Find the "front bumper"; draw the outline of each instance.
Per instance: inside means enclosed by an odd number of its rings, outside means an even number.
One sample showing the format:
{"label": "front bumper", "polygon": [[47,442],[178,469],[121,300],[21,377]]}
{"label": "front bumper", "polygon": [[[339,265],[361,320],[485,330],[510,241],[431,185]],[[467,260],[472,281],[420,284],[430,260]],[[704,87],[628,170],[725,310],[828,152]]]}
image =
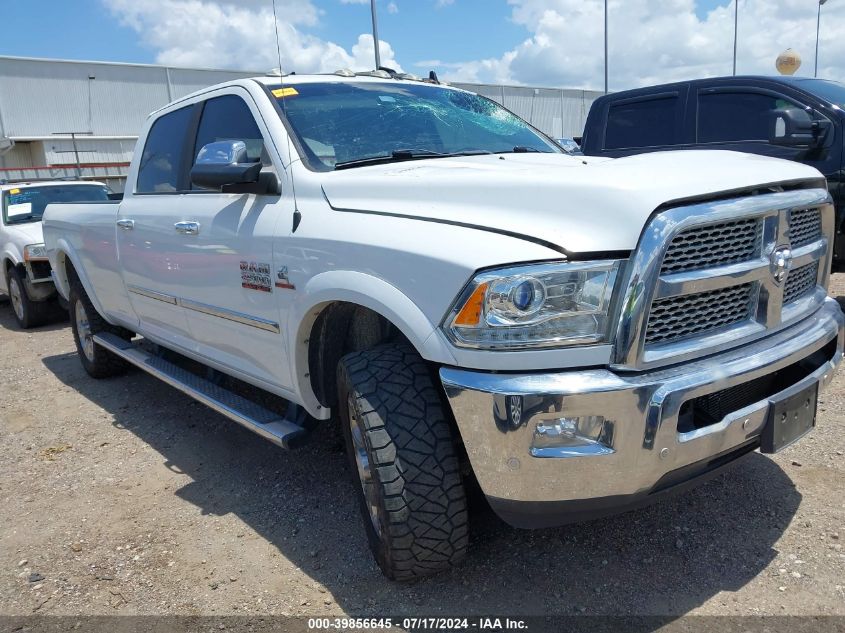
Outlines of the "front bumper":
{"label": "front bumper", "polygon": [[26,291],[31,301],[39,302],[44,301],[53,297],[56,293],[56,288],[53,282],[52,271],[48,260],[30,260],[25,263],[26,274]]}
{"label": "front bumper", "polygon": [[[818,311],[796,325],[751,344],[699,360],[654,371],[623,374],[603,369],[536,374],[498,374],[442,368],[439,373],[477,480],[497,514],[516,527],[541,527],[581,520],[624,510],[655,500],[660,494],[681,489],[719,471],[737,458],[757,448],[775,393],[731,412],[718,421],[701,428],[678,430],[685,403],[777,373],[799,376],[777,393],[829,383],[842,358],[845,338],[845,318],[836,302],[828,298]],[[576,428],[550,440],[550,429]],[[582,426],[568,427],[560,421],[577,419]]]}

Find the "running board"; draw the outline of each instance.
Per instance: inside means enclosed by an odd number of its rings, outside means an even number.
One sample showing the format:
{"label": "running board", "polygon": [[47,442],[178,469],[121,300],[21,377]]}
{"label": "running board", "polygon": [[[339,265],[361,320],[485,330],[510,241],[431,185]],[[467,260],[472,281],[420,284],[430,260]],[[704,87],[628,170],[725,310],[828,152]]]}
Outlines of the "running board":
{"label": "running board", "polygon": [[110,333],[102,333],[94,336],[94,342],[115,355],[134,365],[214,410],[285,449],[296,448],[309,432],[301,424],[308,418],[303,409],[297,405],[289,403],[287,416],[283,418],[276,413],[229,390],[223,388],[145,350],[129,341]]}

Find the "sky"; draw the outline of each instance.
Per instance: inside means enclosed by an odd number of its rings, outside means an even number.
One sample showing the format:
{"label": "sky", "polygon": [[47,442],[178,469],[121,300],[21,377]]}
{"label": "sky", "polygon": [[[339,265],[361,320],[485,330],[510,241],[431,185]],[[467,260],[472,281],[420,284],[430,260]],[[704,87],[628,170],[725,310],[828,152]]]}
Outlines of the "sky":
{"label": "sky", "polygon": [[[276,0],[279,45],[277,50],[271,0],[1,0],[6,28],[0,42],[0,55],[131,62],[264,71],[281,66],[286,72],[330,72],[341,68],[372,69],[374,52],[368,0]],[[445,80],[591,89],[603,89],[603,0],[378,0],[380,48],[383,65],[424,76],[433,69]],[[609,65],[611,91],[681,79],[731,74],[732,68],[735,4],[724,0],[609,0]],[[738,74],[774,74],[777,55],[789,47],[804,58],[798,75],[813,75],[818,0],[739,0]],[[822,9],[818,76],[845,81],[845,0],[829,0]]]}

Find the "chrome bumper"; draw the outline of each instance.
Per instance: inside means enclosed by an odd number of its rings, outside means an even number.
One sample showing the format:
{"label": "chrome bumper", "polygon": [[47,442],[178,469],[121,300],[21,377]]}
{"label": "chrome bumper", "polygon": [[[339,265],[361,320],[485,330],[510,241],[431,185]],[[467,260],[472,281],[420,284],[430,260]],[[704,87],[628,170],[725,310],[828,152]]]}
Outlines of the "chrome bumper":
{"label": "chrome bumper", "polygon": [[[819,367],[786,389],[827,385],[842,360],[845,320],[837,302],[828,298],[817,312],[792,327],[754,343],[707,358],[656,371],[622,374],[603,369],[536,374],[493,374],[442,367],[440,375],[477,480],[494,508],[507,522],[526,527],[565,522],[541,517],[547,504],[565,504],[561,508],[595,507],[600,515],[624,509],[661,488],[662,483],[694,478],[712,468],[695,469],[692,465],[720,465],[718,458],[727,461],[756,447],[771,406],[768,398],[729,414],[719,422],[684,434],[677,430],[681,405],[690,400],[747,382],[798,363],[823,349],[827,354]],[[533,518],[520,519],[520,506],[526,507]]]}

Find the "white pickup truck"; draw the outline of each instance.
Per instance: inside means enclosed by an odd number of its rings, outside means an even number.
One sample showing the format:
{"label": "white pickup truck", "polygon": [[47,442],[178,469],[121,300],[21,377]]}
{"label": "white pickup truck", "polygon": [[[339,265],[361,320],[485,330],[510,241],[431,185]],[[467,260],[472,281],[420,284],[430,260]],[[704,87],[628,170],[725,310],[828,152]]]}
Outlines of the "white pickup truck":
{"label": "white pickup truck", "polygon": [[573,156],[497,104],[469,92],[401,76],[341,73],[335,75],[270,77],[234,81],[187,96],[150,116],[131,165],[125,197],[120,203],[49,205],[44,220],[45,239],[58,290],[70,301],[73,332],[84,368],[94,377],[110,376],[132,363],[284,447],[294,447],[315,424],[337,421],[342,427],[372,550],[386,575],[407,580],[449,568],[464,556],[468,540],[467,487],[478,485],[501,518],[518,527],[550,526],[629,509],[702,480],[750,451],[776,452],[815,426],[818,388],[829,382],[843,354],[843,314],[827,296],[834,212],[821,174],[796,163],[728,152],[684,151],[610,160]]}
{"label": "white pickup truck", "polygon": [[0,291],[9,297],[17,323],[23,330],[42,325],[47,316],[50,300],[56,298],[56,291],[52,281],[51,272],[42,235],[42,215],[48,203],[55,202],[104,201],[109,199],[110,191],[103,183],[76,181],[44,181],[40,182],[0,183],[0,196],[2,200],[2,213],[0,217],[0,256],[2,263],[0,278]]}

